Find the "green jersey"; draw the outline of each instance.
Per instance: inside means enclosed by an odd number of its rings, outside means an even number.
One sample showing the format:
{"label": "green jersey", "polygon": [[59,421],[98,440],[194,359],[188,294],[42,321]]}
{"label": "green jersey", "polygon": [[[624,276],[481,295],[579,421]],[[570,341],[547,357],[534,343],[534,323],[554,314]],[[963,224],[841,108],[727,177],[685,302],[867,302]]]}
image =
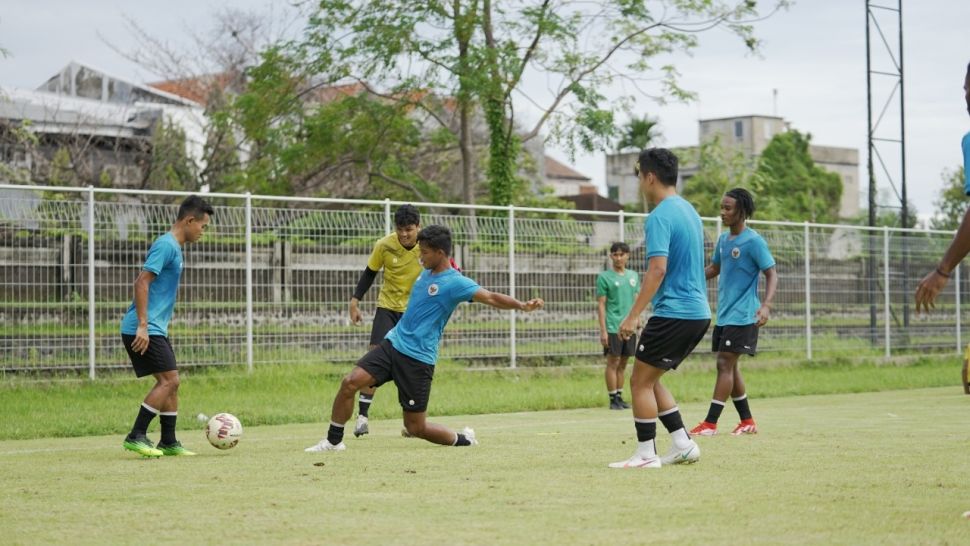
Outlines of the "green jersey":
{"label": "green jersey", "polygon": [[620,323],[624,320],[632,307],[640,288],[640,279],[637,273],[627,268],[622,274],[611,268],[600,273],[596,283],[596,297],[606,297],[605,307],[606,313],[605,320],[608,333],[618,333]]}

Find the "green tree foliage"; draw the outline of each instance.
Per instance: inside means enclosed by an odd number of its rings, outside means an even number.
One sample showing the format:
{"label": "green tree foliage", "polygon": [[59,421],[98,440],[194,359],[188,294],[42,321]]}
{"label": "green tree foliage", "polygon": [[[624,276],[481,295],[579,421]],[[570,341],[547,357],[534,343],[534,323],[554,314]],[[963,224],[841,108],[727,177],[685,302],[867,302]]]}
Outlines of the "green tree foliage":
{"label": "green tree foliage", "polygon": [[183,130],[175,124],[165,120],[159,120],[152,135],[151,160],[142,187],[160,190],[183,191],[195,191],[199,185],[196,165],[187,154],[186,143],[186,138]]}
{"label": "green tree foliage", "polygon": [[[691,202],[701,216],[714,217],[719,215],[721,199],[725,192],[735,187],[743,187],[751,189],[752,184],[753,168],[751,160],[741,151],[723,146],[719,137],[702,143],[699,147],[678,153],[681,164],[696,164],[698,169],[697,173],[684,183],[683,197]],[[762,199],[758,199],[760,208]],[[758,217],[764,218],[759,212]]]}
{"label": "green tree foliage", "polygon": [[947,169],[943,171],[942,176],[944,185],[940,192],[939,197],[935,202],[936,212],[930,223],[931,228],[941,230],[957,230],[970,204],[970,200],[965,193],[965,180],[966,174],[961,166],[952,170]]}
{"label": "green tree foliage", "polygon": [[633,117],[619,128],[619,137],[615,148],[617,152],[622,152],[637,151],[642,150],[662,140],[662,136],[659,129],[659,120],[648,115],[640,117]]}
{"label": "green tree foliage", "polygon": [[796,131],[788,131],[774,136],[759,158],[757,167],[751,181],[751,187],[755,193],[759,212],[758,217],[762,219],[831,223],[838,221],[842,190],[841,177],[816,165],[809,153],[810,136]]}
{"label": "green tree foliage", "polygon": [[[311,18],[310,33],[298,47],[307,52],[310,63],[327,70],[330,77],[352,77],[395,91],[397,97],[432,112],[415,91],[430,91],[422,96],[453,96],[461,119],[459,132],[467,184],[468,162],[474,160],[467,152],[467,125],[476,121],[469,114],[471,107],[482,109],[488,133],[488,162],[486,167],[491,203],[505,206],[524,190],[518,169],[523,142],[540,136],[542,130],[569,151],[606,149],[615,136],[616,112],[630,110],[634,94],[606,98],[605,89],[617,80],[628,80],[630,90],[650,81],[655,93],[638,93],[659,100],[688,100],[694,96],[679,86],[676,68],[658,63],[657,58],[672,52],[689,52],[698,45],[700,32],[719,28],[736,34],[750,50],[759,46],[753,35],[753,21],[760,15],[757,3],[750,0],[672,0],[661,5],[635,0],[513,2],[505,0],[402,0],[383,2],[345,0],[321,2],[318,12]],[[549,96],[529,97],[522,82],[529,72],[541,73],[551,83]],[[513,98],[525,97],[538,111],[537,120],[522,130],[516,117]],[[783,0],[773,3],[775,10],[788,4]],[[455,128],[438,115],[443,127]]]}
{"label": "green tree foliage", "polygon": [[426,180],[420,170],[441,168],[427,161],[430,148],[448,145],[450,135],[435,131],[425,134],[406,106],[397,101],[382,99],[366,92],[351,92],[324,100],[308,101],[313,96],[314,86],[308,85],[299,67],[306,59],[275,47],[265,53],[261,64],[250,71],[248,90],[235,99],[227,116],[218,122],[235,124],[242,132],[249,156],[243,169],[226,180],[230,188],[277,195],[307,194],[346,197],[371,196],[378,193],[394,198],[433,200],[438,198],[438,188]]}

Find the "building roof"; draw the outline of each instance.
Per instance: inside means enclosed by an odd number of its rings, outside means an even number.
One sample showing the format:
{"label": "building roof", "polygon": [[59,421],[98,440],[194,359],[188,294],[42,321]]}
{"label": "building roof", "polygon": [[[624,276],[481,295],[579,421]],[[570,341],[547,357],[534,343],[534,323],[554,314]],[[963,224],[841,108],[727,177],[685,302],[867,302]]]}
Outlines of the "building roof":
{"label": "building roof", "polygon": [[229,88],[237,81],[239,74],[231,72],[219,72],[221,73],[206,74],[198,76],[167,80],[149,83],[149,87],[168,93],[179,96],[199,104],[206,104],[214,90],[223,91]]}
{"label": "building roof", "polygon": [[37,91],[52,93],[64,96],[118,104],[131,104],[137,102],[149,102],[179,106],[197,107],[199,104],[184,97],[109,74],[104,71],[87,64],[72,61],[56,74],[37,87]]}
{"label": "building roof", "polygon": [[[584,193],[584,194],[564,196],[560,196],[559,199],[574,203],[576,210],[591,211],[618,212],[624,208],[621,204],[597,193]],[[577,219],[590,220],[607,220],[615,218],[614,216],[605,216],[575,215]]]}
{"label": "building roof", "polygon": [[700,119],[699,123],[709,122],[716,121],[721,121],[753,118],[772,119],[784,121],[784,118],[780,116],[771,115],[751,114],[746,115],[742,115],[721,117]]}
{"label": "building roof", "polygon": [[590,178],[576,171],[570,167],[546,155],[544,158],[544,167],[546,178],[553,178],[573,180],[584,181],[590,181]]}

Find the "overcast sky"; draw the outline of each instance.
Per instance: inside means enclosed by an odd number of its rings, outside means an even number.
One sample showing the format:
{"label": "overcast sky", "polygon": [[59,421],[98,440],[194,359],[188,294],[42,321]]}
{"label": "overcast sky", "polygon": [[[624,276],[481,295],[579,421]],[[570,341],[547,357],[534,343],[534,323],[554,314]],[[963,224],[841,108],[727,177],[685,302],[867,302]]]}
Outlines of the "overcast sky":
{"label": "overcast sky", "polygon": [[[811,133],[816,144],[859,148],[860,154],[860,199],[864,199],[867,123],[865,53],[865,0],[800,0],[791,8],[758,25],[757,34],[764,42],[760,58],[747,55],[743,47],[724,31],[707,32],[692,57],[677,55],[671,59],[682,75],[683,86],[699,94],[699,100],[689,104],[657,105],[645,99],[638,100],[637,110],[660,118],[666,146],[697,144],[697,119],[752,114],[774,114],[772,90],[778,89],[777,113],[799,130]],[[123,47],[132,47],[133,40],[124,27],[125,13],[150,32],[176,43],[187,40],[185,29],[189,26],[203,30],[215,10],[225,6],[259,9],[267,6],[267,0],[168,0],[164,2],[136,2],[112,0],[4,0],[0,6],[0,44],[11,56],[0,60],[0,86],[35,88],[73,59],[99,67],[110,73],[140,81],[156,79],[116,54],[98,34]],[[970,18],[970,2],[963,0],[909,0],[904,2],[906,130],[909,197],[923,217],[931,213],[941,185],[940,171],[961,165],[960,139],[970,128],[970,120],[963,99],[962,82],[970,55],[970,36],[965,27]],[[603,154],[581,155],[571,162],[564,152],[551,149],[550,154],[565,160],[603,187],[605,163]],[[891,131],[899,113],[890,113],[883,127]],[[528,82],[533,89],[546,88],[544,82]],[[896,160],[888,149],[885,156],[894,168]],[[886,23],[890,39],[895,40],[895,29]],[[883,0],[883,4],[895,6],[895,0]]]}

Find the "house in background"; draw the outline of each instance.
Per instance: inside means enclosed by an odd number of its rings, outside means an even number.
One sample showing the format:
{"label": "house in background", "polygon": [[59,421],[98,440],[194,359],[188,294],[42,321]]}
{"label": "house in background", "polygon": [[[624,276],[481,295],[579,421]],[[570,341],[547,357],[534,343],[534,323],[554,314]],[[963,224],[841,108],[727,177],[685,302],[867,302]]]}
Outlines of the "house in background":
{"label": "house in background", "polygon": [[597,186],[592,183],[590,178],[580,173],[568,166],[544,154],[543,168],[541,176],[546,186],[552,188],[553,194],[557,197],[597,193]]}
{"label": "house in background", "polygon": [[[704,143],[718,138],[727,150],[740,150],[755,163],[774,135],[790,130],[790,123],[777,116],[748,115],[744,116],[699,120],[699,142]],[[854,148],[826,146],[811,144],[809,151],[816,164],[829,171],[837,173],[842,178],[843,189],[839,215],[844,218],[858,216],[860,208],[859,151]],[[609,197],[623,204],[637,203],[641,201],[638,185],[633,174],[633,168],[639,152],[606,154],[606,181]],[[698,169],[697,164],[683,163],[680,167],[678,186],[682,189]],[[694,156],[689,152],[697,148],[678,148],[687,152],[679,156]]]}

